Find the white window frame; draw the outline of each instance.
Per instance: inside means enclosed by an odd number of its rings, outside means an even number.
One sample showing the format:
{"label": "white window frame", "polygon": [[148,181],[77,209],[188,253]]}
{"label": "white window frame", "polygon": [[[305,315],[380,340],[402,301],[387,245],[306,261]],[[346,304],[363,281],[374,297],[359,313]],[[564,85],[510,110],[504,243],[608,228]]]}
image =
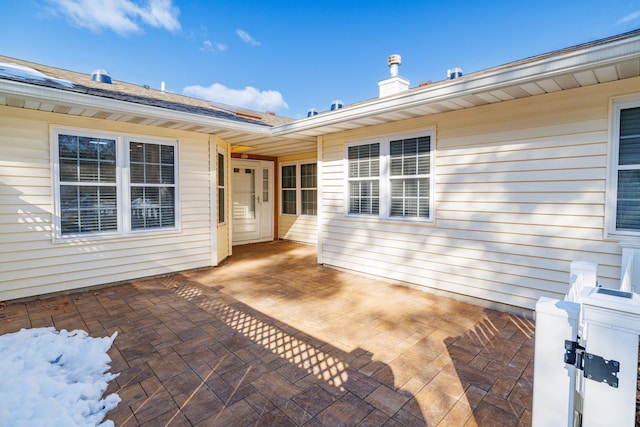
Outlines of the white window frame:
{"label": "white window frame", "polygon": [[[229,178],[227,172],[228,168],[227,163],[227,154],[225,150],[218,148],[216,155],[216,190],[216,198],[218,205],[216,208],[216,220],[218,226],[223,226],[227,224],[228,202],[228,188],[227,183]],[[223,205],[223,217],[221,221],[219,215],[220,211],[219,204],[221,203],[219,194],[222,189],[224,197],[222,201]],[[221,170],[223,175],[224,182],[221,186],[219,180]],[[223,164],[220,166],[219,157],[221,154],[223,157]]]}
{"label": "white window frame", "polygon": [[[316,190],[316,206],[318,206],[318,183],[319,177],[316,176],[316,188],[301,188],[301,165],[316,164],[316,172],[318,162],[314,159],[304,160],[292,162],[283,162],[279,164],[279,178],[278,182],[279,194],[279,211],[281,216],[299,217],[300,216],[317,217],[317,215],[303,214],[302,211],[302,190]],[[288,166],[295,166],[296,176],[295,190],[296,196],[296,213],[294,214],[283,212],[283,200],[282,193],[284,189],[282,187],[282,169]],[[293,191],[295,189],[292,188],[287,190]]]}
{"label": "white window frame", "polygon": [[[345,144],[344,157],[344,213],[345,217],[364,218],[374,218],[387,221],[414,222],[433,225],[435,221],[435,184],[436,132],[434,126],[416,131],[382,136],[364,140],[350,141]],[[430,136],[430,163],[429,186],[429,218],[409,217],[391,216],[391,192],[390,157],[390,145],[391,141]],[[349,191],[349,163],[348,152],[350,147],[372,144],[379,143],[380,149],[379,198],[379,211],[378,215],[351,213],[349,211],[350,196]],[[368,180],[372,178],[361,178]]]}
{"label": "white window frame", "polygon": [[634,95],[629,97],[611,99],[609,127],[610,125],[609,160],[608,165],[609,171],[608,178],[606,203],[606,218],[605,222],[607,225],[605,237],[618,238],[627,237],[636,238],[640,238],[640,231],[620,230],[616,230],[617,206],[618,180],[618,171],[622,169],[636,169],[639,167],[627,166],[619,166],[620,118],[622,109],[635,108],[640,107],[640,95]]}
{"label": "white window frame", "polygon": [[[181,231],[179,183],[179,148],[177,139],[172,139],[130,134],[125,134],[79,128],[52,126],[50,132],[51,163],[54,202],[53,235],[54,242],[61,242],[78,239],[89,239],[93,240],[105,238],[124,237],[144,234],[173,233]],[[83,137],[111,139],[116,141],[116,187],[117,215],[117,230],[109,231],[90,233],[74,233],[62,234],[61,222],[60,165],[58,142],[60,134],[65,134]],[[132,229],[131,222],[131,192],[129,142],[136,142],[152,144],[169,145],[174,147],[174,187],[175,221],[175,227],[161,227],[145,229]]]}

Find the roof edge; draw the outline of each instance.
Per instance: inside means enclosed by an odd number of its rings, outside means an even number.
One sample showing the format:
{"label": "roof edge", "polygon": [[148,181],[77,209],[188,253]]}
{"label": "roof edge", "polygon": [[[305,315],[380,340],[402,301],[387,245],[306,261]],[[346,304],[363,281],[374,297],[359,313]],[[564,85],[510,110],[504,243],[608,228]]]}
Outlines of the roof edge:
{"label": "roof edge", "polygon": [[19,81],[4,79],[0,79],[0,91],[10,96],[24,97],[41,101],[60,102],[68,105],[107,111],[115,113],[139,115],[157,119],[165,119],[169,121],[176,121],[203,126],[213,126],[231,130],[259,134],[269,135],[271,126],[264,124],[242,123],[220,118],[211,117],[200,114],[173,110],[121,100],[70,91],[44,86],[35,85]]}
{"label": "roof edge", "polygon": [[447,80],[394,95],[347,106],[339,110],[327,112],[273,127],[271,133],[275,136],[282,136],[315,129],[377,114],[393,112],[408,108],[471,95],[540,79],[549,78],[571,71],[584,70],[640,56],[640,29],[622,34],[539,55],[468,74],[455,80]]}

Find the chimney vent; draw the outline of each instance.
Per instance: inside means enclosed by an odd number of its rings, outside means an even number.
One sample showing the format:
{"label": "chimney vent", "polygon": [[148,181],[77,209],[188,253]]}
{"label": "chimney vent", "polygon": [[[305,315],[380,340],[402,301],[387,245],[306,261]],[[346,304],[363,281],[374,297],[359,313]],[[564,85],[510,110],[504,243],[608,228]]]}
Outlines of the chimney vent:
{"label": "chimney vent", "polygon": [[343,108],[344,104],[343,105],[343,101],[339,100],[334,100],[331,105],[331,111],[337,110]]}
{"label": "chimney vent", "polygon": [[463,72],[461,68],[455,68],[447,70],[447,79],[452,80],[461,77],[463,74]]}
{"label": "chimney vent", "polygon": [[111,76],[106,70],[100,69],[95,69],[91,74],[91,80],[94,81],[107,84],[112,84],[112,80]]}
{"label": "chimney vent", "polygon": [[390,68],[390,73],[391,77],[397,77],[398,75],[398,68],[401,64],[401,56],[397,54],[393,54],[388,57],[388,65]]}
{"label": "chimney vent", "polygon": [[409,81],[403,78],[398,75],[398,68],[401,64],[401,56],[398,54],[393,54],[388,57],[387,64],[390,69],[390,76],[389,78],[378,82],[379,90],[379,97],[383,97],[409,90]]}

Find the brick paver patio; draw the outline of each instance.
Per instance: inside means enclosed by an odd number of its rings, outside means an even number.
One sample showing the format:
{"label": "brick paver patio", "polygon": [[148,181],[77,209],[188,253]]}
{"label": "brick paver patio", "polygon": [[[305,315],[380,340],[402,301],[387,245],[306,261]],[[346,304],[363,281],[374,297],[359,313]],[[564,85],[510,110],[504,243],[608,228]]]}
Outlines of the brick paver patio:
{"label": "brick paver patio", "polygon": [[186,272],[26,303],[9,303],[0,308],[0,334],[30,327],[54,326],[59,329],[83,329],[97,337],[119,333],[110,351],[112,371],[122,373],[110,386],[108,392],[117,392],[123,401],[107,416],[119,426],[250,426],[530,426],[533,366],[533,320],[524,318],[316,265],[314,247],[280,241],[234,248],[234,256],[218,268]]}

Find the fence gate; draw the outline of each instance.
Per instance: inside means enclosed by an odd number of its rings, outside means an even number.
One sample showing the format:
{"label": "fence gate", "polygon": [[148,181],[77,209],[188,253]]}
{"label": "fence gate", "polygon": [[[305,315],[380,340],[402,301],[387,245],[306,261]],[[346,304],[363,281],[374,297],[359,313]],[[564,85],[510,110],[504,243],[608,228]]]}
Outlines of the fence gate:
{"label": "fence gate", "polygon": [[596,286],[596,264],[573,262],[571,274],[571,290],[564,301],[543,297],[536,303],[536,322],[532,422],[533,427],[561,426],[574,427],[631,427],[635,426],[638,355],[640,329],[640,294]]}

